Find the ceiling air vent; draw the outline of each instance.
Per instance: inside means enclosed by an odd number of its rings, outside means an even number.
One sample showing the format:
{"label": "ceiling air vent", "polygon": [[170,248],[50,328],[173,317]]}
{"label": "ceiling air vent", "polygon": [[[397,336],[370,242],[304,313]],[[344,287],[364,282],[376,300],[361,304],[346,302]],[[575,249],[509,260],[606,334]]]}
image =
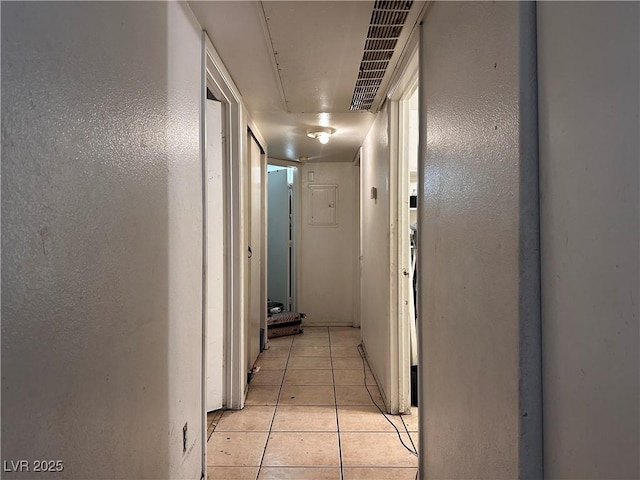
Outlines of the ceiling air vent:
{"label": "ceiling air vent", "polygon": [[358,77],[349,109],[353,111],[369,110],[372,106],[375,97],[384,77],[408,14],[414,0],[409,1],[376,1],[373,8]]}

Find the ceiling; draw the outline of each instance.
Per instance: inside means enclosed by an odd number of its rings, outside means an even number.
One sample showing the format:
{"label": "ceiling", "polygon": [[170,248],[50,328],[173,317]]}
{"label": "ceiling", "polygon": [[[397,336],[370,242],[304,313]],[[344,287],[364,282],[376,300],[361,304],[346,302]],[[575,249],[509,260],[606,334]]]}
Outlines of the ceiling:
{"label": "ceiling", "polygon": [[[414,2],[379,92],[370,111],[351,111],[350,106],[359,72],[374,1],[300,1],[191,1],[190,5],[197,19],[208,35],[239,90],[254,122],[267,143],[269,157],[296,161],[303,157],[311,161],[334,162],[350,162],[354,159],[375,117],[374,113],[384,99],[384,92],[413,27],[423,7],[423,2]],[[306,130],[315,127],[330,127],[336,131],[325,146],[306,136]]]}

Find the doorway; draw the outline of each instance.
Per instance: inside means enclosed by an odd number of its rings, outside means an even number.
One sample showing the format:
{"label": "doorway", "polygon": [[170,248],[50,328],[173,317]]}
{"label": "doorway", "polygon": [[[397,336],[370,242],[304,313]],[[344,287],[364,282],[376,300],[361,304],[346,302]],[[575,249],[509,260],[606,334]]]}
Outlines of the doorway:
{"label": "doorway", "polygon": [[225,240],[226,232],[225,211],[226,207],[225,196],[224,135],[223,129],[224,104],[216,99],[211,90],[207,87],[206,106],[206,143],[203,173],[204,179],[204,213],[203,217],[204,245],[203,251],[204,271],[204,303],[203,307],[205,323],[205,408],[207,412],[223,408],[224,382],[224,355],[225,351],[224,336],[226,286],[225,277]]}
{"label": "doorway", "polygon": [[267,216],[267,243],[268,247],[267,260],[267,286],[268,298],[273,308],[281,308],[286,311],[293,311],[297,308],[296,301],[296,208],[295,181],[297,174],[297,168],[292,166],[285,166],[269,164],[267,170],[268,211]]}
{"label": "doorway", "polygon": [[399,246],[398,251],[401,256],[399,264],[403,266],[402,271],[402,278],[399,291],[401,308],[399,321],[403,323],[408,332],[409,342],[408,366],[405,362],[404,369],[409,368],[410,382],[410,400],[412,406],[418,406],[418,390],[417,299],[417,226],[418,218],[417,203],[418,177],[419,93],[416,77],[416,82],[410,86],[405,95],[399,102],[399,131],[400,135],[399,156],[399,190],[400,198],[398,204],[400,209],[399,216]]}
{"label": "doorway", "polygon": [[266,219],[265,212],[266,194],[265,190],[266,152],[262,140],[257,137],[250,127],[247,131],[247,149],[248,157],[245,188],[246,197],[245,202],[246,207],[245,212],[248,218],[246,231],[248,248],[247,255],[248,260],[247,265],[246,285],[247,299],[247,315],[248,319],[245,338],[247,351],[247,369],[249,373],[247,378],[249,382],[258,355],[264,349],[266,334],[266,282]]}
{"label": "doorway", "polygon": [[390,271],[391,295],[390,315],[391,349],[390,361],[392,366],[391,377],[390,409],[391,413],[414,411],[418,401],[417,307],[416,303],[417,227],[418,151],[419,123],[418,104],[418,53],[416,44],[408,58],[400,76],[389,97],[389,140],[391,157],[390,172],[390,218],[395,227],[391,232],[390,247],[391,267]]}
{"label": "doorway", "polygon": [[[203,255],[202,326],[202,362],[201,377],[203,410],[201,435],[203,439],[208,439],[207,412],[213,408],[239,409],[244,405],[246,381],[245,360],[248,350],[244,347],[246,310],[245,303],[245,290],[242,283],[247,262],[246,255],[245,222],[243,194],[245,190],[243,182],[248,155],[246,137],[241,133],[247,126],[239,94],[207,35],[203,33],[203,63],[201,124],[203,221],[202,240]],[[202,470],[206,474],[207,441],[202,441]]]}

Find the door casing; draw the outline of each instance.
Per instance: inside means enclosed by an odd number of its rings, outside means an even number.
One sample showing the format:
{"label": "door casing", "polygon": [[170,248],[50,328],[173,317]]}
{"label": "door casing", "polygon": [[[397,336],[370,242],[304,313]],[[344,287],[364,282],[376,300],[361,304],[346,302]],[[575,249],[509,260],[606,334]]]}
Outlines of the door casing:
{"label": "door casing", "polygon": [[390,164],[389,172],[390,206],[390,266],[390,376],[389,394],[387,398],[389,412],[395,414],[409,411],[411,406],[411,329],[406,319],[409,314],[410,288],[410,277],[404,274],[412,269],[409,260],[409,191],[408,182],[409,174],[406,144],[408,129],[403,106],[418,85],[418,61],[417,36],[413,35],[409,42],[406,59],[398,77],[388,95],[389,105],[389,130]]}
{"label": "door casing", "polygon": [[203,167],[203,256],[204,263],[203,276],[203,313],[205,317],[204,328],[206,369],[205,382],[207,392],[205,396],[205,412],[222,408],[224,392],[224,319],[225,315],[224,308],[227,290],[226,283],[226,269],[224,263],[226,245],[225,240],[227,228],[224,219],[226,203],[225,198],[224,131],[222,125],[224,114],[224,104],[216,100],[206,99],[205,115],[206,123],[204,143],[205,147]]}
{"label": "door casing", "polygon": [[[224,301],[224,362],[223,407],[229,409],[240,409],[244,407],[247,383],[246,361],[247,353],[245,340],[246,336],[247,303],[248,293],[245,287],[245,280],[249,272],[247,253],[248,245],[245,234],[249,220],[244,189],[247,173],[246,166],[249,158],[247,132],[249,127],[266,154],[265,143],[243,104],[240,93],[206,33],[202,32],[201,138],[206,138],[206,91],[208,87],[223,104],[225,113],[222,124],[224,132],[225,202],[225,212],[224,216],[226,253],[224,281],[227,289]],[[202,367],[201,378],[203,407],[206,403],[206,319],[203,308],[202,329]],[[206,479],[206,432],[206,412],[203,408],[202,427],[202,476]],[[206,143],[201,141],[203,168],[206,157]],[[265,279],[263,288],[267,288]]]}

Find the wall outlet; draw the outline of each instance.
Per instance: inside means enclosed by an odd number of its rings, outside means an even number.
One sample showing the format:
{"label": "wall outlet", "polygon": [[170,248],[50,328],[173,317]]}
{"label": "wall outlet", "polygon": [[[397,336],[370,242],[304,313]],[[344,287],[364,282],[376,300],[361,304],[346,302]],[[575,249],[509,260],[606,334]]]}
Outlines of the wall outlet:
{"label": "wall outlet", "polygon": [[183,430],[183,452],[184,454],[187,450],[187,437],[188,427],[188,423],[185,423],[182,430]]}

